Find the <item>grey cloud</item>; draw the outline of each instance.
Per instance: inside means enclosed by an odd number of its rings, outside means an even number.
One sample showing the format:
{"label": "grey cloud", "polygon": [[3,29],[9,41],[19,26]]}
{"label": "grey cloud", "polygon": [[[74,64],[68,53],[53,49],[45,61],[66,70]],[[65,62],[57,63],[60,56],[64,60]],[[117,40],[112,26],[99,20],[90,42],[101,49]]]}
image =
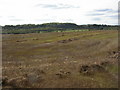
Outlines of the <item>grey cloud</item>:
{"label": "grey cloud", "polygon": [[66,21],[74,21],[71,19],[66,19]]}
{"label": "grey cloud", "polygon": [[94,11],[101,12],[112,11],[114,10],[111,9],[99,9]]}
{"label": "grey cloud", "polygon": [[114,19],[118,19],[118,15],[110,15],[112,16],[107,16]]}
{"label": "grey cloud", "polygon": [[86,15],[89,16],[106,16],[107,14],[107,16],[112,13],[113,14],[115,14],[119,12],[117,10],[109,9],[97,9],[99,10],[94,10],[90,12],[88,12],[90,13]]}
{"label": "grey cloud", "polygon": [[99,16],[104,15],[106,14],[100,13],[93,13],[91,14],[87,14],[90,16]]}
{"label": "grey cloud", "polygon": [[98,18],[93,18],[92,20],[96,21],[100,21],[102,19]]}
{"label": "grey cloud", "polygon": [[34,6],[37,7],[47,8],[54,9],[61,9],[74,8],[78,8],[80,7],[76,6],[65,4],[38,4]]}
{"label": "grey cloud", "polygon": [[108,9],[97,9],[99,10],[94,10],[94,12],[103,12],[104,13],[109,12],[114,13],[118,13],[118,10]]}
{"label": "grey cloud", "polygon": [[69,22],[73,22],[73,20],[71,19],[63,19],[63,21]]}

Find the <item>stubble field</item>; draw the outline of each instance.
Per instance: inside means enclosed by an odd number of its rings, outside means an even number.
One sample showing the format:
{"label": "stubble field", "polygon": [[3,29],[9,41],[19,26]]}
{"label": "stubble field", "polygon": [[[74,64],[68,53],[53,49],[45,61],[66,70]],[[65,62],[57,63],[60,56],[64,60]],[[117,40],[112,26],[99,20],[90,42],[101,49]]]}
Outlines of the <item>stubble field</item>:
{"label": "stubble field", "polygon": [[118,86],[118,53],[119,55],[118,46],[118,31],[116,30],[110,30],[106,31],[102,30],[103,31],[94,31],[72,32],[59,32],[43,33],[37,34],[39,33],[25,34],[6,34],[2,35],[3,40],[2,41],[2,55],[3,53],[2,59],[3,65],[2,69],[3,75],[3,87],[6,88],[117,88]]}

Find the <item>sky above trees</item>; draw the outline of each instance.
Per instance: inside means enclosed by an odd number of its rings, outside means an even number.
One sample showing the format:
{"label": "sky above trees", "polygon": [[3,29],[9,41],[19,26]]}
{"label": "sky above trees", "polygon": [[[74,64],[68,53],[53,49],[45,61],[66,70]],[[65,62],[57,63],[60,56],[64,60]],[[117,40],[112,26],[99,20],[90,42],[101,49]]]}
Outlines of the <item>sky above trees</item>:
{"label": "sky above trees", "polygon": [[0,0],[0,25],[8,25],[27,24],[37,24],[53,22],[63,22],[63,23],[67,22],[79,24],[79,25],[84,24],[104,24],[113,25],[117,25],[118,21],[118,1],[120,0]]}

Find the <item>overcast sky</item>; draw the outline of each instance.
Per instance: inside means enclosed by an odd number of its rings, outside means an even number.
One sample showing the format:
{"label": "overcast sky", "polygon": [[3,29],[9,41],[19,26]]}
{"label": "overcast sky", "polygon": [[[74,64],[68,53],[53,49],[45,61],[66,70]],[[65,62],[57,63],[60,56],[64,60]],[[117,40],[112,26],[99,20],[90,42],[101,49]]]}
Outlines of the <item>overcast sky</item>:
{"label": "overcast sky", "polygon": [[8,25],[27,24],[37,24],[53,22],[67,22],[79,24],[79,25],[84,24],[102,24],[117,25],[118,21],[117,19],[118,15],[118,1],[120,0],[0,0],[0,25]]}

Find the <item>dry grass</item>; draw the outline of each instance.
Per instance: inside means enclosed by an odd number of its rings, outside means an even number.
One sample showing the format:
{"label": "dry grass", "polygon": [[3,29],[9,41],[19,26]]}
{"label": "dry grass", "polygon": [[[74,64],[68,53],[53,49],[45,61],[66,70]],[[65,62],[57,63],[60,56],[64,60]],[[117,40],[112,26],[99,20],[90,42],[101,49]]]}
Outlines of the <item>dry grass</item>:
{"label": "dry grass", "polygon": [[118,51],[118,38],[117,33],[119,33],[116,30],[112,31],[96,31],[74,32],[51,33],[35,34],[3,35],[3,87],[5,88],[9,87],[20,88],[26,88],[24,87],[31,88],[83,88],[115,88],[119,86],[117,84],[118,80],[118,74],[117,70],[118,70],[117,64],[118,62],[117,58],[119,52]]}

